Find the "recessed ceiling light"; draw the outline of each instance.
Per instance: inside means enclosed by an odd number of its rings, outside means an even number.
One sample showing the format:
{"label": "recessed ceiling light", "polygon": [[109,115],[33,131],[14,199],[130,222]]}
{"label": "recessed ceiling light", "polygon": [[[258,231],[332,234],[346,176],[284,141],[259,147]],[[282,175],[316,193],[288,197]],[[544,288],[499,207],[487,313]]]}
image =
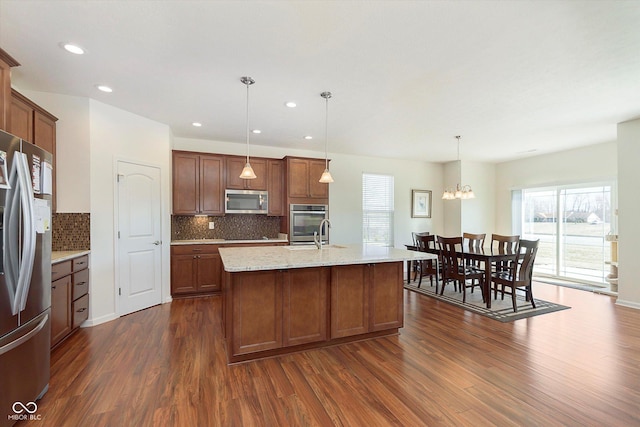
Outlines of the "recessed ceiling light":
{"label": "recessed ceiling light", "polygon": [[294,108],[298,105],[295,102],[291,101],[285,103],[285,106],[290,108]]}
{"label": "recessed ceiling light", "polygon": [[192,126],[197,127],[201,127],[202,125],[202,124],[198,122],[194,122],[193,121]]}
{"label": "recessed ceiling light", "polygon": [[252,133],[256,134],[260,134],[261,132],[262,131],[258,129],[254,129],[253,128]]}
{"label": "recessed ceiling light", "polygon": [[309,140],[313,139],[313,137],[309,135],[305,136],[304,137],[305,140]]}
{"label": "recessed ceiling light", "polygon": [[61,46],[67,51],[74,54],[81,55],[85,53],[84,49],[79,46],[76,45],[71,43],[61,43]]}
{"label": "recessed ceiling light", "polygon": [[113,89],[111,87],[104,85],[96,85],[96,88],[101,91],[108,93],[114,92],[113,91]]}

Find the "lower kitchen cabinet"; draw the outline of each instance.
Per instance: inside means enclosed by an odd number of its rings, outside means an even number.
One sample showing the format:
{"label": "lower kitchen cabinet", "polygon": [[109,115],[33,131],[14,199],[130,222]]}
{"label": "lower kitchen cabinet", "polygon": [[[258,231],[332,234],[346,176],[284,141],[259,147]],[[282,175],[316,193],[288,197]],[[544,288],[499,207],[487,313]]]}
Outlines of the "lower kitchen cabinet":
{"label": "lower kitchen cabinet", "polygon": [[361,264],[355,265],[333,266],[331,270],[331,335],[332,339],[403,327],[403,287],[396,284],[402,283],[402,263],[389,263]]}
{"label": "lower kitchen cabinet", "polygon": [[84,254],[79,256],[65,259],[59,262],[53,262],[52,267],[51,300],[51,347],[55,346],[78,328],[88,318],[89,300],[89,271],[88,267],[89,259],[88,255]]}
{"label": "lower kitchen cabinet", "polygon": [[171,290],[172,296],[191,295],[216,292],[220,291],[221,287],[221,282],[222,264],[217,245],[177,245],[171,247]]}
{"label": "lower kitchen cabinet", "polygon": [[275,270],[248,272],[233,275],[233,295],[230,313],[234,327],[230,334],[233,355],[239,355],[322,341],[327,340],[327,330],[328,316],[327,301],[329,285],[329,277],[328,268],[316,267],[285,270]]}

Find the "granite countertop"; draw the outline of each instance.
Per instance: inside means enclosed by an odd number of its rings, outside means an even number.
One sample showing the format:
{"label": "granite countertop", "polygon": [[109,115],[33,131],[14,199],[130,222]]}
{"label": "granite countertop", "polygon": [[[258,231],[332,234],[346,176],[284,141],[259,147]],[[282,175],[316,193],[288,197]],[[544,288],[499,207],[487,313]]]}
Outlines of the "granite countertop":
{"label": "granite countertop", "polygon": [[90,250],[77,250],[73,251],[52,251],[51,256],[51,260],[52,264],[54,264],[65,261],[71,259],[90,254]]}
{"label": "granite countertop", "polygon": [[250,243],[254,244],[271,243],[288,243],[288,239],[272,238],[268,239],[257,239],[237,240],[215,239],[202,239],[180,240],[172,240],[170,245],[178,245],[201,244],[215,244],[219,245],[241,243]]}
{"label": "granite countertop", "polygon": [[374,246],[352,245],[328,245],[319,250],[314,245],[305,245],[303,246],[279,246],[220,248],[219,252],[226,272],[234,272],[253,271],[341,265],[417,260],[436,259],[436,255],[423,252],[410,251],[402,249]]}

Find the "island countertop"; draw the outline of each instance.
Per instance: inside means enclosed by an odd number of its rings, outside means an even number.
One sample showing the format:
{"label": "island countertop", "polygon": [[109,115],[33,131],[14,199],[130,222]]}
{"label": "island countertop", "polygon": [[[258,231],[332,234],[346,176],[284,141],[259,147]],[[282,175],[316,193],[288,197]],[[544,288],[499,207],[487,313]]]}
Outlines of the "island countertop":
{"label": "island countertop", "polygon": [[402,249],[367,245],[327,245],[320,250],[313,246],[283,246],[220,248],[219,252],[224,266],[224,270],[228,272],[238,272],[285,269],[339,265],[360,264],[387,262],[427,260],[438,258],[433,254]]}

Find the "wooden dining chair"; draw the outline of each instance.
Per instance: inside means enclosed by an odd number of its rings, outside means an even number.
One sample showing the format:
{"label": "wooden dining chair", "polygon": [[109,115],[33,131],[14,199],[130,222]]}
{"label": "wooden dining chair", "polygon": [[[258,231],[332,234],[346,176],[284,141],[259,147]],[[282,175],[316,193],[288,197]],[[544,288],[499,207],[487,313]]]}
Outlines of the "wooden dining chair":
{"label": "wooden dining chair", "polygon": [[[436,263],[432,260],[422,260],[419,264],[419,282],[417,287],[420,288],[423,276],[428,276],[430,280],[430,285],[433,286],[434,275],[436,278],[436,294],[437,290],[438,266],[440,262]],[[436,236],[427,234],[428,235],[420,235],[416,236],[416,245],[419,251],[433,253],[436,249]]]}
{"label": "wooden dining chair", "polygon": [[505,293],[512,295],[512,304],[514,312],[517,312],[516,293],[517,290],[525,290],[525,301],[530,301],[533,307],[536,308],[532,293],[532,277],[533,267],[538,247],[539,240],[532,241],[519,239],[519,251],[507,260],[508,269],[492,273],[491,281],[495,299],[499,290],[503,300]]}
{"label": "wooden dining chair", "polygon": [[[471,250],[475,251],[479,251],[483,250],[485,242],[486,234],[463,233],[463,242],[465,246]],[[483,271],[480,261],[467,259],[466,261],[466,265],[475,270],[479,271]],[[471,292],[473,293],[475,286],[476,279],[472,280]]]}
{"label": "wooden dining chair", "polygon": [[463,303],[466,302],[466,288],[473,285],[467,284],[467,280],[472,279],[478,279],[482,290],[483,301],[485,301],[484,288],[484,273],[471,268],[465,264],[464,254],[463,237],[453,237],[449,238],[438,236],[437,239],[442,255],[443,277],[443,284],[440,293],[442,295],[446,284],[451,281],[460,286],[463,296]]}
{"label": "wooden dining chair", "polygon": [[[407,284],[412,280],[410,279],[412,272],[414,276],[414,281],[418,279],[419,275],[420,267],[421,263],[419,262],[414,263],[413,261],[407,259]],[[409,250],[419,251],[418,244],[418,237],[422,236],[426,236],[430,234],[429,232],[412,232],[412,245],[404,245]]]}
{"label": "wooden dining chair", "polygon": [[[517,254],[518,244],[520,239],[520,235],[504,235],[492,234],[491,243],[491,249],[492,253],[501,254]],[[492,267],[492,271],[496,272],[499,271],[505,271],[509,269],[508,261],[497,261]]]}

